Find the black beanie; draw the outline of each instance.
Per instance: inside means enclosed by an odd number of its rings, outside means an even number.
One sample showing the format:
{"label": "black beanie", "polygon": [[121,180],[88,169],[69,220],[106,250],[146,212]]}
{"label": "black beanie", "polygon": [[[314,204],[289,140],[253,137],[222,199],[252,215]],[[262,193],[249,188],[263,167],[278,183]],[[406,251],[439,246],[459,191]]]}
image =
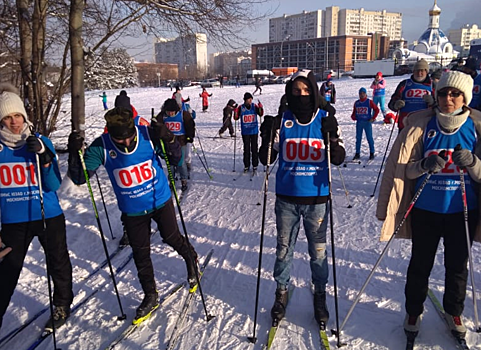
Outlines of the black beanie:
{"label": "black beanie", "polygon": [[165,111],[172,111],[177,112],[181,109],[180,108],[176,100],[174,99],[167,99],[164,103],[164,107]]}
{"label": "black beanie", "polygon": [[232,99],[231,98],[228,102],[228,106],[235,108],[237,107],[237,106],[236,102]]}
{"label": "black beanie", "polygon": [[116,107],[106,113],[104,117],[107,123],[107,129],[109,133],[113,138],[120,139],[125,139],[132,136],[135,132],[135,126],[132,111],[128,109],[121,107]]}
{"label": "black beanie", "polygon": [[251,93],[247,92],[244,94],[243,100],[246,101],[248,99],[253,99],[253,97]]}

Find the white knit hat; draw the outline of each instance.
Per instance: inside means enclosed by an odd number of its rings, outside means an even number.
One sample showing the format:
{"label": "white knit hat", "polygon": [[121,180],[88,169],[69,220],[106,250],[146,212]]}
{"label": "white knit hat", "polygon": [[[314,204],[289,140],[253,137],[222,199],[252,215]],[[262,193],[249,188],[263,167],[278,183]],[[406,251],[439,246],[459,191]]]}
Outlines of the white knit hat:
{"label": "white knit hat", "polygon": [[438,100],[438,92],[446,87],[450,87],[455,88],[461,91],[464,95],[464,100],[465,105],[469,105],[472,99],[473,84],[473,80],[471,76],[467,74],[463,73],[459,71],[450,71],[444,73],[441,77],[439,81],[436,86],[436,100]]}
{"label": "white knit hat", "polygon": [[18,91],[14,86],[8,83],[2,83],[0,86],[0,121],[5,117],[10,114],[15,113],[19,113],[23,115],[26,121],[29,120],[23,102],[19,96]]}

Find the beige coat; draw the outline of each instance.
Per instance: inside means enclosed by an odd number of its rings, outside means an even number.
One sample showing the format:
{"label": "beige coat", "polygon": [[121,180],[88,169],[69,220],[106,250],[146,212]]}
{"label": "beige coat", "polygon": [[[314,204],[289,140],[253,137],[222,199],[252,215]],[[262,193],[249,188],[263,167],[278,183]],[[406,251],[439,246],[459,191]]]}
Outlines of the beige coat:
{"label": "beige coat", "polygon": [[[380,220],[384,220],[381,232],[381,241],[386,241],[390,239],[393,234],[395,229],[401,221],[407,210],[410,202],[415,193],[415,186],[416,180],[409,180],[406,176],[406,166],[410,159],[422,159],[422,153],[423,134],[429,120],[433,117],[435,112],[431,108],[413,113],[405,121],[405,127],[397,137],[388,156],[380,188],[377,206],[376,217]],[[411,229],[410,218],[409,215],[405,222],[396,236],[396,238],[411,238]],[[481,135],[481,112],[475,110],[471,110],[470,116],[473,120],[477,133],[477,135]],[[478,136],[478,140],[476,145],[475,154],[481,159],[481,138]],[[479,221],[475,237],[475,241],[481,242],[481,226]],[[481,186],[477,189],[480,215],[479,217],[481,222]]]}

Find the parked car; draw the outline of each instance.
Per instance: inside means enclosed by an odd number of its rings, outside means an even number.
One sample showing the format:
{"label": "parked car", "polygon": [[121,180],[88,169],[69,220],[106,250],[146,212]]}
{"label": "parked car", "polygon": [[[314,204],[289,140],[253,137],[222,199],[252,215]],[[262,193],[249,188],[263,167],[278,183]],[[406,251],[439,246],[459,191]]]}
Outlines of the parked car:
{"label": "parked car", "polygon": [[217,79],[213,78],[211,79],[207,79],[202,81],[200,84],[201,87],[204,88],[220,87],[220,83]]}

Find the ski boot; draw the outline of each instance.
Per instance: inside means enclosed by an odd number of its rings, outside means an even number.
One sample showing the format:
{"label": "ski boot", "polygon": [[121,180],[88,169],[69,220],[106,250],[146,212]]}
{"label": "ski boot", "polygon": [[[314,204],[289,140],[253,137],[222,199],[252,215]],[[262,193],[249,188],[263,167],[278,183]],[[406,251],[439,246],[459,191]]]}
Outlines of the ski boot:
{"label": "ski boot", "polygon": [[194,259],[194,261],[192,264],[192,259],[188,256],[185,260],[186,265],[187,269],[187,275],[188,275],[187,279],[189,286],[190,290],[193,290],[197,285],[197,276],[198,274],[200,278],[200,275],[198,263],[197,259]]}
{"label": "ski boot", "polygon": [[375,156],[374,153],[370,153],[369,160],[373,160]]}
{"label": "ski boot", "polygon": [[53,332],[53,328],[57,329],[64,325],[65,324],[67,319],[70,315],[71,310],[69,306],[55,306],[53,314],[49,319],[46,324],[44,328],[45,332],[49,332],[49,333]]}
{"label": "ski boot", "polygon": [[352,160],[355,161],[355,160],[359,160],[360,158],[360,154],[358,153],[356,153]]}
{"label": "ski boot", "polygon": [[182,179],[181,182],[181,191],[186,191],[188,188],[187,180],[186,179]]}
{"label": "ski boot", "polygon": [[329,314],[326,303],[326,295],[325,291],[316,291],[314,294],[314,308],[315,318],[319,325],[320,324],[322,323],[327,324],[329,318]]}
{"label": "ski boot", "polygon": [[275,296],[276,296],[274,304],[271,310],[271,315],[273,322],[273,326],[276,326],[279,322],[279,321],[283,319],[285,315],[285,312],[288,300],[288,293],[287,289],[278,288],[276,291]]}
{"label": "ski boot", "polygon": [[448,324],[452,334],[457,338],[461,338],[464,339],[466,335],[467,330],[461,317],[462,316],[453,316],[447,313],[445,315],[446,320]]}
{"label": "ski boot", "polygon": [[155,292],[151,293],[145,294],[144,298],[140,305],[137,309],[136,311],[136,315],[134,319],[133,324],[135,324],[139,323],[143,321],[149,317],[153,311],[159,307],[158,292]]}
{"label": "ski boot", "polygon": [[119,242],[119,246],[121,247],[125,247],[130,245],[128,236],[125,227],[123,227],[123,236],[121,238]]}
{"label": "ski boot", "polygon": [[247,173],[249,171],[249,167],[245,167],[244,169],[244,173]]}

